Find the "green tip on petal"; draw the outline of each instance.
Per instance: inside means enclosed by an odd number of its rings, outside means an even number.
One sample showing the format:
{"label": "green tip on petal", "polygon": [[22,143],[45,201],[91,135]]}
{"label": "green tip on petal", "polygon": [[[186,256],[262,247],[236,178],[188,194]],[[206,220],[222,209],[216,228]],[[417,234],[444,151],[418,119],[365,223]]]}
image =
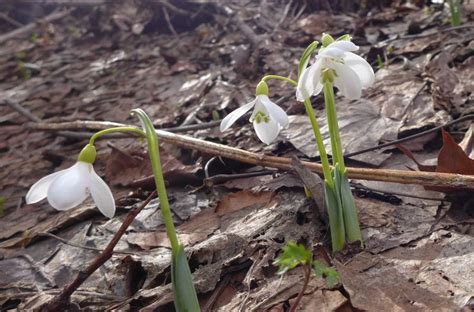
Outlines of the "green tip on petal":
{"label": "green tip on petal", "polygon": [[264,95],[268,96],[269,94],[269,89],[267,83],[264,81],[260,81],[256,88],[256,96],[260,95]]}
{"label": "green tip on petal", "polygon": [[323,33],[322,38],[322,44],[324,48],[325,48],[330,45],[330,44],[334,42],[334,38],[330,35],[326,33]]}
{"label": "green tip on petal", "polygon": [[96,158],[96,150],[94,146],[95,145],[87,144],[82,150],[79,155],[78,157],[78,161],[80,161],[88,163],[93,164]]}
{"label": "green tip on petal", "polygon": [[352,37],[348,34],[344,34],[346,35],[341,36],[337,39],[335,40],[338,41],[351,41]]}

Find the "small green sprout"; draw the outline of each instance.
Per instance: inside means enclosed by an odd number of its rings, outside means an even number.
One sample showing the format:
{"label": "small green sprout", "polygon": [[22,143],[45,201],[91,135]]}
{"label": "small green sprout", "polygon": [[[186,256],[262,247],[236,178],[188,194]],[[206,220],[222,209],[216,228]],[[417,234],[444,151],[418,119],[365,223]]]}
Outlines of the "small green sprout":
{"label": "small green sprout", "polygon": [[274,260],[273,264],[278,266],[277,274],[281,275],[299,266],[308,266],[313,268],[315,275],[326,279],[326,284],[328,288],[333,288],[340,280],[339,273],[334,269],[329,267],[319,260],[313,260],[313,253],[302,244],[298,244],[290,240],[283,248],[283,253]]}
{"label": "small green sprout", "polygon": [[6,198],[2,196],[0,196],[0,217],[2,217],[5,213],[5,208],[4,206],[6,202]]}
{"label": "small green sprout", "polygon": [[325,264],[319,260],[315,260],[314,262],[313,260],[313,270],[316,276],[322,278],[326,279],[326,284],[328,288],[332,288],[337,285],[340,281],[340,274],[334,269],[329,267]]}
{"label": "small green sprout", "polygon": [[379,54],[377,54],[377,56],[376,60],[377,66],[379,69],[383,69],[385,67],[385,63],[381,55]]}
{"label": "small green sprout", "polygon": [[452,26],[459,26],[461,23],[461,1],[459,0],[448,0],[449,8],[451,15],[451,22]]}
{"label": "small green sprout", "polygon": [[319,260],[313,260],[313,252],[309,250],[303,245],[290,241],[283,248],[283,253],[273,261],[273,264],[278,266],[277,274],[281,275],[299,266],[303,267],[305,273],[304,284],[292,306],[289,311],[295,311],[306,289],[312,272],[318,277],[326,279],[326,284],[328,288],[334,288],[340,281],[340,274],[334,269],[329,267]]}
{"label": "small green sprout", "polygon": [[276,258],[273,264],[279,267],[277,274],[281,275],[292,269],[296,268],[298,266],[311,264],[312,260],[312,252],[307,249],[304,245],[300,244],[290,241],[287,245],[283,247],[283,252],[280,256]]}

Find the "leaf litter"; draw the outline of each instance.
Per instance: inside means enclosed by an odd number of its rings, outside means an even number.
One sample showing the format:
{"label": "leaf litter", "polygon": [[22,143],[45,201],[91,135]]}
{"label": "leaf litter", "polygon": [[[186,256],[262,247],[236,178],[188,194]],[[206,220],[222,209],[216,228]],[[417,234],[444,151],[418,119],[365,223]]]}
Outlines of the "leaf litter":
{"label": "leaf litter", "polygon": [[[100,7],[72,6],[74,14],[34,27],[34,31],[5,41],[0,50],[0,100],[18,103],[45,122],[71,121],[79,119],[125,122],[130,109],[141,105],[154,119],[155,126],[162,128],[212,121],[216,112],[221,117],[250,98],[259,75],[269,72],[295,77],[294,65],[307,43],[323,30],[335,34],[351,33],[377,70],[376,85],[366,93],[363,100],[352,102],[337,98],[344,152],[354,152],[441,125],[457,117],[472,114],[472,48],[474,37],[473,28],[446,31],[446,12],[429,6],[434,14],[426,15],[422,8],[394,2],[392,7],[349,5],[343,1],[332,2],[329,8],[320,0],[306,7],[297,2],[242,3],[238,1],[194,2],[184,7],[138,1],[108,4]],[[324,222],[314,215],[314,202],[305,196],[302,185],[314,180],[311,175],[284,173],[228,180],[210,187],[200,187],[210,155],[164,146],[162,150],[173,212],[180,238],[185,242],[201,303],[211,311],[285,310],[301,288],[303,273],[295,269],[280,279],[272,262],[286,241],[293,240],[314,248],[327,245],[328,232]],[[68,167],[85,141],[77,138],[29,129],[31,120],[4,104],[0,108],[1,197],[6,199],[0,223],[0,309],[31,309],[55,295],[106,246],[129,208],[143,201],[153,186],[143,147],[130,139],[99,142],[98,172],[112,186],[119,212],[116,218],[105,222],[89,200],[74,210],[57,213],[46,203],[25,206],[23,198],[29,186],[41,176]],[[334,261],[343,281],[338,288],[328,289],[322,279],[312,279],[301,302],[304,311],[366,310],[371,311],[455,310],[470,306],[474,297],[472,251],[473,217],[469,199],[462,203],[421,187],[366,181],[351,181],[373,190],[367,197],[356,197],[367,250],[337,256]],[[172,299],[169,272],[170,251],[156,200],[142,211],[118,245],[112,258],[89,278],[71,298],[78,308],[100,311],[105,309],[170,310]],[[280,85],[272,87],[283,108],[292,110],[291,125],[281,136],[281,143],[265,147],[259,144],[246,120],[232,132],[221,134],[214,128],[206,128],[187,134],[262,153],[313,158],[317,156],[307,117],[294,101],[291,89]],[[453,135],[443,153],[437,154],[446,135],[436,134],[405,145],[420,162],[446,157],[441,166],[456,164],[452,157],[465,157],[461,164],[472,162],[472,124],[459,124],[448,129]],[[394,147],[351,157],[353,163],[382,168],[405,168],[414,164]],[[45,7],[23,17],[15,15],[16,9],[2,3],[5,13],[32,23],[59,6]],[[254,169],[228,162],[214,174],[248,173]],[[2,35],[16,29],[1,18]],[[314,102],[324,131],[321,101]],[[472,6],[466,5],[465,19],[472,22]],[[43,235],[52,232],[68,243]],[[360,19],[354,12],[371,13]],[[375,63],[378,52],[384,64]],[[386,200],[389,196],[399,199],[395,203]],[[155,10],[143,9],[150,4]]]}

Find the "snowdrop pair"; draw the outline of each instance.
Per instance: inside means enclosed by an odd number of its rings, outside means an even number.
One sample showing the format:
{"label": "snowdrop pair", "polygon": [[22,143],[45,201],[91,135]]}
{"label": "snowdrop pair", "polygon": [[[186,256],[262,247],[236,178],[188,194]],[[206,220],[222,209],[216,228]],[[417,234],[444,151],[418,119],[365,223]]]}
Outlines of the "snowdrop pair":
{"label": "snowdrop pair", "polygon": [[90,195],[91,195],[100,211],[108,218],[112,218],[115,213],[115,202],[111,191],[107,184],[96,174],[92,165],[95,161],[96,151],[93,145],[88,144],[81,152],[76,163],[71,167],[51,174],[37,181],[30,189],[26,196],[26,203],[31,204],[36,203],[46,198],[51,206],[58,210],[67,210],[77,206],[81,203]]}
{"label": "snowdrop pair", "polygon": [[[297,85],[296,97],[299,102],[321,93],[323,86],[323,76],[330,76],[333,80],[334,86],[338,88],[344,96],[350,99],[357,99],[361,97],[361,91],[371,86],[374,81],[374,73],[372,67],[363,58],[351,52],[357,51],[359,47],[352,43],[349,36],[344,36],[337,40],[327,35],[323,35],[323,45],[319,51],[315,63],[304,69],[297,83],[289,79],[277,76],[271,76]],[[223,131],[227,129],[252,108],[255,108],[250,118],[254,126],[257,136],[262,142],[269,144],[276,139],[281,129],[288,125],[288,116],[278,105],[270,101],[268,97],[268,88],[265,82],[266,75],[257,87],[256,99],[249,103],[233,111],[222,120],[220,130]],[[325,75],[329,71],[331,75]]]}

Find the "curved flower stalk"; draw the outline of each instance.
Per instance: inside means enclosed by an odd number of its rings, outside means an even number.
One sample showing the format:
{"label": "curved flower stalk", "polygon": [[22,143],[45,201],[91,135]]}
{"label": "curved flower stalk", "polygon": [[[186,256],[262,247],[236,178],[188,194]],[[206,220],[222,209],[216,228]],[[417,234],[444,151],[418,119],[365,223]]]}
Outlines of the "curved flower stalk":
{"label": "curved flower stalk", "polygon": [[[297,92],[297,100],[303,101],[311,96],[316,96],[322,91],[324,86],[323,79],[323,73],[328,70],[334,71],[334,86],[340,90],[343,95],[349,99],[357,99],[361,97],[361,91],[371,86],[374,81],[374,73],[372,68],[365,59],[353,53],[360,48],[347,39],[351,37],[345,36],[335,41],[327,34],[323,41],[323,46],[316,57],[316,62],[304,70],[298,83]],[[328,43],[325,47],[324,43]]]}
{"label": "curved flower stalk", "polygon": [[168,238],[170,241],[172,251],[171,268],[171,276],[174,299],[174,303],[176,311],[181,312],[196,312],[200,311],[199,301],[194,287],[191,273],[183,245],[180,244],[174,225],[170,208],[163,175],[159,151],[158,138],[152,123],[147,114],[142,109],[135,109],[131,112],[138,117],[142,124],[144,132],[148,145],[148,151],[154,175],[155,184],[158,194],[160,202],[160,207]]}
{"label": "curved flower stalk", "polygon": [[115,202],[111,191],[107,184],[96,174],[92,165],[95,159],[96,153],[95,149],[93,145],[88,144],[81,152],[76,163],[71,167],[51,174],[37,181],[30,189],[26,196],[26,203],[31,204],[36,203],[45,198],[46,198],[51,206],[58,210],[67,210],[75,207],[84,201],[90,195],[91,195],[102,214],[109,218],[113,217],[115,213]]}
{"label": "curved flower stalk", "polygon": [[255,108],[250,118],[259,139],[266,144],[270,144],[275,140],[282,129],[288,126],[289,120],[285,111],[281,107],[269,100],[268,93],[268,87],[265,81],[261,81],[257,86],[256,91],[256,99],[240,107],[229,114],[223,119],[220,126],[220,130],[224,131],[231,127],[238,119],[247,113],[250,109]]}

